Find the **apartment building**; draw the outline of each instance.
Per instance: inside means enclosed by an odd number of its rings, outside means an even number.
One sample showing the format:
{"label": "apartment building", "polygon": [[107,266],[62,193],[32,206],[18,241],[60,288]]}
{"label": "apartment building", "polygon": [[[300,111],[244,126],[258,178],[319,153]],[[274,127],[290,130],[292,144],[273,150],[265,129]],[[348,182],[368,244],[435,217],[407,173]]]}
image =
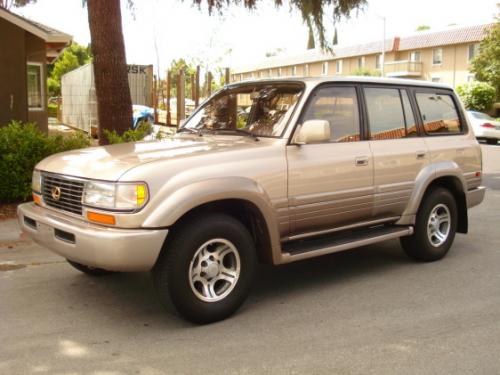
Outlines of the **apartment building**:
{"label": "apartment building", "polygon": [[470,70],[470,62],[479,51],[479,45],[491,24],[464,27],[455,27],[442,31],[434,32],[430,31],[420,32],[404,37],[395,37],[385,40],[349,46],[335,46],[332,53],[326,53],[316,50],[310,50],[298,55],[273,57],[253,65],[234,69],[231,76],[232,83],[252,79],[275,77],[337,75],[352,75],[361,69],[367,69],[374,72],[382,73],[382,44],[384,44],[385,60],[383,72],[386,77],[418,79],[444,83],[455,86],[475,79]]}

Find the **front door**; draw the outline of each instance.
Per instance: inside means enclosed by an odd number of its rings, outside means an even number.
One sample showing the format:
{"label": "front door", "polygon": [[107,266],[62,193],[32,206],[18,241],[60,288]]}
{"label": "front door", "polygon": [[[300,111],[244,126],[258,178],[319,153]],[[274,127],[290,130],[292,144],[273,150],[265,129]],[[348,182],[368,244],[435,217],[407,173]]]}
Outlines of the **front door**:
{"label": "front door", "polygon": [[312,94],[300,119],[300,123],[315,119],[329,121],[332,136],[329,142],[303,145],[289,145],[287,149],[290,217],[292,236],[311,232],[331,229],[371,218],[373,203],[373,163],[369,142],[361,140],[359,102],[355,86],[340,84],[320,85]]}

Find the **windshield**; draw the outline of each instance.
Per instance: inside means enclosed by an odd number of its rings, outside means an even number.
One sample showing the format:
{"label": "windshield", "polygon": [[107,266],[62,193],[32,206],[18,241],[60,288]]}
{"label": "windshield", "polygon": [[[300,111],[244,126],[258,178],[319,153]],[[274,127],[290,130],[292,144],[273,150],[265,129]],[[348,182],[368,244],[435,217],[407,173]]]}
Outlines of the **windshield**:
{"label": "windshield", "polygon": [[491,120],[495,120],[492,117],[486,114],[478,112],[470,112],[474,118],[478,119]]}
{"label": "windshield", "polygon": [[208,101],[184,124],[183,128],[201,131],[233,131],[239,134],[247,132],[256,136],[271,137],[280,137],[302,92],[302,86],[295,84],[261,84],[242,85],[235,88],[223,90]]}

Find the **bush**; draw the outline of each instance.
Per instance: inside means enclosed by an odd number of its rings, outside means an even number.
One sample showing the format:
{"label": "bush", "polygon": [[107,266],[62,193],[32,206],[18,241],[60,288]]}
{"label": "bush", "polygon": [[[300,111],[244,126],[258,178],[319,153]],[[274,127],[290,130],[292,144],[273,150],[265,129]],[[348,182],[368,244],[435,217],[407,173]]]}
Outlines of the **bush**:
{"label": "bush", "polygon": [[371,70],[367,68],[358,68],[352,72],[352,75],[357,76],[372,76],[377,77],[381,76],[381,72],[378,70]]}
{"label": "bush", "polygon": [[482,112],[488,112],[491,108],[494,101],[496,95],[496,91],[494,87],[487,83],[475,81],[461,85],[456,88],[456,90],[462,101],[467,109]]}
{"label": "bush", "polygon": [[152,129],[151,125],[147,122],[140,122],[136,129],[130,129],[126,131],[120,136],[115,130],[109,131],[107,129],[103,129],[104,135],[109,143],[110,144],[125,143],[130,142],[134,142],[143,140],[147,135],[151,133]]}
{"label": "bush", "polygon": [[25,200],[31,196],[31,178],[33,169],[37,163],[46,157],[52,154],[73,149],[88,147],[89,143],[88,139],[81,133],[64,138],[60,136],[48,136],[40,132],[34,124],[28,123],[24,124],[19,122],[13,121],[6,126],[0,128],[0,202],[7,202],[21,200]]}
{"label": "bush", "polygon": [[48,117],[52,117],[56,118],[57,116],[57,104],[51,103],[50,102],[47,106]]}

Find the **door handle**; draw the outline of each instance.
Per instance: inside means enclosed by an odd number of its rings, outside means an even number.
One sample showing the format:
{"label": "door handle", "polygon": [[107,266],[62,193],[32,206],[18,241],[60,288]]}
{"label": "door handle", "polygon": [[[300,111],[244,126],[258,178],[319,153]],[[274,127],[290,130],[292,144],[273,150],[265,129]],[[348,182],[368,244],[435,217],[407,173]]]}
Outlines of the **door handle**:
{"label": "door handle", "polygon": [[421,159],[425,157],[426,155],[426,151],[420,150],[418,151],[416,151],[416,155],[417,159]]}
{"label": "door handle", "polygon": [[368,157],[366,156],[355,157],[355,165],[358,166],[364,166],[368,165]]}

